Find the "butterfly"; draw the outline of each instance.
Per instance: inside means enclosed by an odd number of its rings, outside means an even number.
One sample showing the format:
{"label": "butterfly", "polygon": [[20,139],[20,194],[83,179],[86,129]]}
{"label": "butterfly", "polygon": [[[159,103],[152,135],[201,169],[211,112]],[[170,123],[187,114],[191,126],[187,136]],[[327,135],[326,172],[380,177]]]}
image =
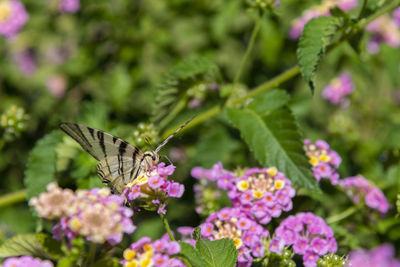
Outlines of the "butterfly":
{"label": "butterfly", "polygon": [[192,118],[183,124],[172,134],[168,137],[153,151],[147,151],[143,153],[140,149],[117,137],[98,129],[76,123],[61,123],[60,128],[80,144],[82,148],[100,162],[97,165],[97,172],[103,183],[109,185],[113,193],[121,194],[127,184],[133,181],[137,177],[146,172],[153,166],[159,162],[160,158],[158,152],[183,128],[194,118]]}

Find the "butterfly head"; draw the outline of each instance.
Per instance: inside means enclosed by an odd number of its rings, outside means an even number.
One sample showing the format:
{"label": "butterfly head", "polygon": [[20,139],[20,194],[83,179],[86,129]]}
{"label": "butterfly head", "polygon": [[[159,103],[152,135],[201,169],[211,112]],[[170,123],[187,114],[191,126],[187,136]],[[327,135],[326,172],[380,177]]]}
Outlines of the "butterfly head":
{"label": "butterfly head", "polygon": [[151,163],[152,166],[156,165],[159,162],[160,158],[160,157],[158,153],[154,151],[146,151],[144,154],[145,160]]}

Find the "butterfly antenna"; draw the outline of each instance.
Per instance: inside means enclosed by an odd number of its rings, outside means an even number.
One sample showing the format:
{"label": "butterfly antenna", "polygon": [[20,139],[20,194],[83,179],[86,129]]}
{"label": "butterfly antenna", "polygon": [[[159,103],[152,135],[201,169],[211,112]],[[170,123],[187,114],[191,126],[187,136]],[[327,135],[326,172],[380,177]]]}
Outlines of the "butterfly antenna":
{"label": "butterfly antenna", "polygon": [[155,152],[158,153],[172,138],[183,128],[195,118],[195,116],[193,117],[180,126],[175,132],[168,137],[156,148]]}
{"label": "butterfly antenna", "polygon": [[144,138],[147,144],[151,147],[152,145],[150,141],[147,137],[146,135]]}
{"label": "butterfly antenna", "polygon": [[167,155],[161,155],[161,156],[166,158],[169,162],[170,164],[174,164],[172,162]]}

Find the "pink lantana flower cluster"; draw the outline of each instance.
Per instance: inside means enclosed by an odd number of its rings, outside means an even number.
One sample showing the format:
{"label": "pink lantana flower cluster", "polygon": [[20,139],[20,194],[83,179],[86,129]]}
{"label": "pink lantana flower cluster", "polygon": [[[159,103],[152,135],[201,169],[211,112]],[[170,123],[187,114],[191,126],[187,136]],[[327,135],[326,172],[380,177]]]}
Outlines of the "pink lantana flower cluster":
{"label": "pink lantana flower cluster", "polygon": [[281,254],[285,246],[292,246],[293,250],[296,254],[303,255],[303,262],[305,267],[315,267],[319,257],[328,253],[335,253],[337,250],[337,245],[333,231],[325,222],[322,218],[313,214],[313,213],[308,212],[306,213],[299,213],[295,216],[290,216],[281,222],[279,226],[275,231],[275,235],[272,239],[269,245],[269,250],[278,254]]}
{"label": "pink lantana flower cluster", "polygon": [[132,182],[127,185],[123,193],[123,194],[129,202],[136,200],[143,201],[143,207],[150,210],[156,210],[160,214],[166,214],[166,205],[168,198],[172,197],[175,198],[180,198],[184,192],[184,186],[181,184],[172,180],[168,180],[168,176],[172,175],[176,167],[172,165],[165,166],[164,162],[152,167],[149,171],[139,176]]}
{"label": "pink lantana flower cluster", "polygon": [[62,13],[74,13],[78,11],[80,7],[80,0],[59,0],[59,11]]}
{"label": "pink lantana flower cluster", "polygon": [[311,164],[314,175],[318,182],[323,178],[329,179],[332,184],[334,185],[338,184],[339,179],[339,175],[336,170],[340,165],[342,160],[338,153],[330,148],[329,144],[322,140],[317,140],[313,145],[309,139],[304,139],[304,148],[305,152],[308,157]]}
{"label": "pink lantana flower cluster", "polygon": [[360,175],[356,176],[348,177],[340,181],[339,185],[345,189],[347,194],[352,200],[354,203],[358,203],[364,199],[366,205],[371,208],[377,210],[381,213],[385,214],[389,209],[389,204],[387,199],[381,190],[371,182],[364,177]]}
{"label": "pink lantana flower cluster", "polygon": [[292,26],[289,34],[290,38],[294,39],[298,39],[300,37],[304,27],[307,22],[313,18],[324,16],[329,16],[330,14],[329,10],[336,6],[345,11],[352,9],[358,5],[358,0],[323,0],[321,4],[313,7],[303,12],[302,16],[298,18],[292,22]]}
{"label": "pink lantana flower cluster", "polygon": [[180,246],[178,242],[174,241],[170,241],[168,237],[166,236],[162,238],[152,242],[150,237],[144,237],[140,239],[136,242],[130,245],[130,247],[124,251],[124,260],[121,261],[121,263],[124,267],[145,266],[165,267],[169,266],[174,267],[182,267],[186,266],[180,259],[171,257],[171,255],[178,254],[180,251]]}
{"label": "pink lantana flower cluster", "polygon": [[394,258],[395,256],[395,250],[392,244],[383,244],[369,251],[364,249],[350,252],[348,260],[346,266],[349,267],[355,267],[359,266],[368,267],[374,267],[378,266],[387,267],[400,267],[400,260]]}
{"label": "pink lantana flower cluster", "polygon": [[103,243],[106,241],[113,245],[119,243],[122,239],[124,233],[132,233],[135,229],[131,219],[133,214],[132,210],[124,206],[124,197],[116,195],[111,195],[109,188],[86,190],[79,190],[75,193],[69,189],[62,189],[54,183],[50,183],[47,187],[48,192],[41,193],[38,197],[35,197],[30,200],[29,204],[33,206],[40,217],[52,220],[60,220],[52,230],[56,239],[60,239],[62,235],[70,239],[79,236],[84,236],[89,241],[96,243]]}
{"label": "pink lantana flower cluster", "polygon": [[280,216],[283,211],[288,211],[292,209],[292,199],[295,195],[295,190],[291,185],[291,181],[286,178],[284,174],[280,172],[274,167],[268,168],[252,168],[247,170],[244,175],[238,178],[233,181],[234,186],[228,193],[228,195],[232,201],[235,207],[239,207],[245,212],[254,217],[262,224],[266,224],[270,222],[272,217],[276,218]]}
{"label": "pink lantana flower cluster", "polygon": [[25,9],[25,8],[22,2],[15,0],[5,0],[0,2],[0,35],[3,35],[7,37],[13,37],[24,25],[28,20],[29,16]]}
{"label": "pink lantana flower cluster", "polygon": [[331,80],[329,84],[323,89],[322,93],[322,97],[327,100],[332,104],[334,105],[341,104],[342,108],[348,106],[349,100],[345,97],[350,94],[353,93],[354,89],[355,88],[351,77],[349,73],[342,73],[340,76]]}
{"label": "pink lantana flower cluster", "polygon": [[264,255],[265,248],[261,240],[265,238],[269,235],[269,232],[260,225],[250,216],[237,208],[226,207],[211,215],[206,220],[206,222],[200,225],[202,237],[212,240],[217,240],[225,238],[232,239],[239,253],[238,260],[238,266],[250,266],[254,258],[261,257]]}
{"label": "pink lantana flower cluster", "polygon": [[52,262],[47,260],[40,260],[42,259],[31,257],[33,256],[25,255],[27,256],[16,257],[12,257],[8,258],[3,262],[1,266],[6,267],[52,267],[54,266]]}
{"label": "pink lantana flower cluster", "polygon": [[396,12],[400,12],[396,10],[393,18],[392,18],[387,14],[381,16],[367,25],[366,30],[370,32],[372,35],[367,45],[367,49],[371,54],[375,54],[379,51],[379,47],[382,42],[392,47],[396,48],[400,47],[400,31],[399,16]]}

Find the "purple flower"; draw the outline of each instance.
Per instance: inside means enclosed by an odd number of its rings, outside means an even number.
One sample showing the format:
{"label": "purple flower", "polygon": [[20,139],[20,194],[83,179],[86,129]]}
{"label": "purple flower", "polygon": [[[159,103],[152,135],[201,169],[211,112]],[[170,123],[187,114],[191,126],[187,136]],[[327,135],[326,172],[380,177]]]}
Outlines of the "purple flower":
{"label": "purple flower", "polygon": [[122,196],[115,195],[111,195],[109,188],[95,188],[91,190],[78,190],[75,193],[68,189],[62,189],[52,182],[47,186],[48,192],[41,193],[37,198],[32,198],[28,204],[34,206],[40,217],[48,219],[57,219],[61,220],[53,227],[54,238],[59,239],[64,235],[70,240],[78,235],[83,236],[89,241],[102,244],[106,241],[114,246],[121,241],[124,233],[132,233],[136,228],[130,219],[133,214],[132,210],[124,206],[124,200]]}
{"label": "purple flower", "polygon": [[314,146],[309,139],[304,139],[304,148],[305,152],[309,159],[309,161],[312,166],[313,173],[315,178],[319,181],[323,178],[329,179],[332,184],[335,185],[339,182],[339,174],[335,171],[339,166],[341,162],[341,158],[334,150],[330,149],[329,144],[322,140],[317,140]]}
{"label": "purple flower", "polygon": [[149,187],[153,189],[157,189],[161,187],[164,183],[164,180],[159,176],[151,176],[148,181],[148,183]]}
{"label": "purple flower", "polygon": [[[384,43],[395,48],[400,47],[400,27],[398,24],[398,20],[395,16],[393,19],[388,15],[386,14],[379,17],[366,26],[366,30],[371,33],[371,38],[367,46],[368,51],[372,54],[378,53],[380,43]],[[396,12],[394,15],[398,16]]]}
{"label": "purple flower", "polygon": [[80,7],[80,0],[59,0],[59,11],[62,13],[74,13],[78,11]]}
{"label": "purple flower", "polygon": [[322,96],[325,99],[331,102],[331,104],[332,104],[336,105],[341,103],[343,107],[344,105],[345,107],[345,99],[344,97],[350,94],[354,91],[354,86],[351,77],[349,73],[343,73],[338,77],[334,79],[323,89]]}
{"label": "purple flower", "polygon": [[30,49],[26,49],[16,52],[13,57],[13,58],[19,69],[22,74],[27,77],[32,76],[36,71],[37,67],[33,52],[34,51],[28,50]]}
{"label": "purple flower", "polygon": [[184,192],[184,185],[180,184],[176,182],[172,182],[174,183],[170,183],[168,190],[168,194],[170,197],[181,198]]}
{"label": "purple flower", "polygon": [[334,238],[332,229],[328,226],[322,218],[308,212],[309,213],[299,213],[295,216],[290,216],[281,222],[281,223],[275,231],[275,236],[271,241],[269,245],[269,250],[274,252],[278,251],[282,251],[283,248],[278,250],[276,247],[279,241],[284,243],[279,245],[282,247],[292,245],[295,253],[303,256],[303,262],[305,266],[316,266],[316,263],[319,257],[329,252],[333,253],[336,252],[337,246]]}
{"label": "purple flower", "polygon": [[233,180],[234,185],[231,189],[228,194],[235,206],[252,215],[262,224],[268,224],[272,217],[279,217],[283,211],[289,211],[292,205],[291,198],[295,196],[295,191],[291,186],[290,180],[288,179],[274,167],[261,169],[257,168],[252,168],[246,171],[244,175],[238,178]]}
{"label": "purple flower", "polygon": [[398,7],[398,9],[397,7],[393,13],[393,20],[399,29],[400,27],[400,7]]}
{"label": "purple flower", "polygon": [[142,266],[146,261],[148,266],[164,266],[183,267],[187,266],[178,258],[172,258],[171,256],[180,253],[180,246],[178,242],[174,241],[170,241],[167,235],[159,239],[152,242],[149,237],[145,237],[130,245],[130,247],[123,252],[124,258],[120,263],[124,266]]}
{"label": "purple flower", "polygon": [[15,0],[6,0],[0,2],[0,35],[3,35],[7,37],[13,37],[24,25],[27,21],[29,17],[22,2]]}
{"label": "purple flower", "polygon": [[281,254],[284,248],[285,244],[285,242],[281,239],[276,238],[272,238],[270,243],[269,244],[269,250],[278,254]]}
{"label": "purple flower", "polygon": [[394,259],[395,251],[393,245],[389,244],[383,244],[369,251],[364,249],[363,249],[350,252],[347,264],[345,265],[349,267],[354,266],[373,267],[377,266],[390,267],[400,267],[400,260]]}
{"label": "purple flower", "polygon": [[345,189],[348,196],[352,198],[353,202],[358,203],[364,198],[365,204],[371,208],[377,210],[381,213],[385,214],[389,209],[389,205],[388,201],[382,191],[371,182],[364,177],[360,175],[352,177],[348,177],[340,181],[339,185]]}
{"label": "purple flower", "polygon": [[42,260],[38,258],[33,258],[32,256],[26,255],[28,256],[14,257],[8,258],[4,261],[2,266],[5,267],[28,267],[26,266],[33,267],[54,267],[53,263],[47,260]]}
{"label": "purple flower", "polygon": [[209,216],[204,224],[200,225],[201,231],[201,235],[203,238],[207,238],[211,240],[216,240],[224,238],[232,239],[239,253],[238,260],[238,266],[247,266],[251,264],[254,258],[259,257],[264,254],[264,249],[260,241],[268,236],[268,231],[264,229],[251,217],[237,208],[225,208]]}
{"label": "purple flower", "polygon": [[168,175],[174,174],[175,166],[171,165],[165,166],[165,163],[160,163],[156,166],[153,166],[149,171],[139,176],[132,182],[127,185],[122,194],[128,201],[138,200],[140,205],[149,210],[156,211],[159,213],[166,214],[166,203],[169,197],[179,198],[183,195],[184,189],[183,185],[172,180],[168,180]]}

